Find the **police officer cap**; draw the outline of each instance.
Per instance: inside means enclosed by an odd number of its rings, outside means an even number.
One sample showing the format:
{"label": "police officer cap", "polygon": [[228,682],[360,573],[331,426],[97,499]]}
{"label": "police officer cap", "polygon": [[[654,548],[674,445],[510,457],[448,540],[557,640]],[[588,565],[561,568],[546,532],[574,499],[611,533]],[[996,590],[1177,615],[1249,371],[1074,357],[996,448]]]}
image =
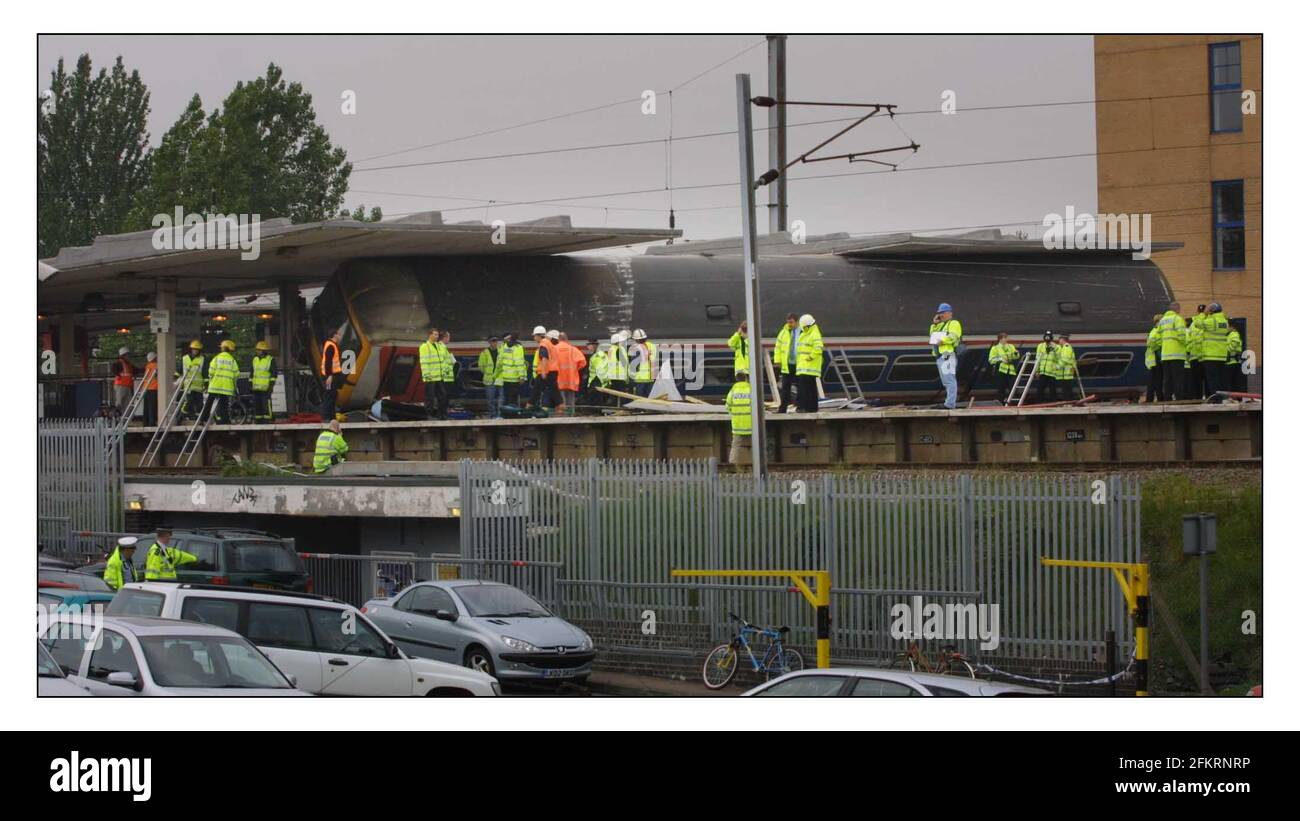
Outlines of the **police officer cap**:
{"label": "police officer cap", "polygon": [[127,548],[135,548],[138,542],[138,538],[133,536],[120,537],[117,541],[118,547]]}
{"label": "police officer cap", "polygon": [[1046,331],[1043,336],[1044,341],[1051,341],[1053,338],[1053,333],[1050,331]]}

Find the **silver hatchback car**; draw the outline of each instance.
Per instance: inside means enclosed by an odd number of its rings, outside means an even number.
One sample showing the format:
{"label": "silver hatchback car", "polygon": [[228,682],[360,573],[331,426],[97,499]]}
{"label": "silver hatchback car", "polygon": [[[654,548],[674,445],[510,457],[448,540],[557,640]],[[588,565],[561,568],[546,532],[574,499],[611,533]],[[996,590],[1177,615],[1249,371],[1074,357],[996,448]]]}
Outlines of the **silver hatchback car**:
{"label": "silver hatchback car", "polygon": [[467,665],[504,681],[586,681],[596,652],[592,640],[584,631],[556,616],[528,594],[510,585],[480,580],[447,580],[415,583],[392,597],[369,600],[361,610],[409,655]]}

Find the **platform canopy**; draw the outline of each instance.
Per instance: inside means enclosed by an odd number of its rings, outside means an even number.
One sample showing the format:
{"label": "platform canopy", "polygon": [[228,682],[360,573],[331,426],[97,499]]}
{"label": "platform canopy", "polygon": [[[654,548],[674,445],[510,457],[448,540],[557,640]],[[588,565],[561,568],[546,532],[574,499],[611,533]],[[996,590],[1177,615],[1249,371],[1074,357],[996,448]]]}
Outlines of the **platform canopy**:
{"label": "platform canopy", "polygon": [[283,282],[303,287],[323,284],[344,260],[361,257],[414,256],[546,255],[627,246],[679,237],[681,230],[602,227],[573,227],[567,215],[505,225],[504,230],[482,222],[443,224],[440,212],[430,211],[376,224],[344,219],[298,224],[282,219],[260,221],[259,254],[255,259],[241,259],[241,248],[193,250],[156,249],[154,230],[96,237],[91,245],[62,248],[57,256],[38,261],[38,310],[46,314],[144,308],[152,305],[158,279],[175,279],[179,294],[200,295],[212,299],[276,290]]}

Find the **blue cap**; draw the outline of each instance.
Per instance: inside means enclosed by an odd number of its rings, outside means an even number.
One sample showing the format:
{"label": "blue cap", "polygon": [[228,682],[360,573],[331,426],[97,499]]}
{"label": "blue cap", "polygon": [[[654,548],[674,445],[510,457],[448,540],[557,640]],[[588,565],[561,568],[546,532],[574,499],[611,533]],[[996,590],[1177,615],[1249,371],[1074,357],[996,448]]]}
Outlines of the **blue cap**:
{"label": "blue cap", "polygon": [[936,310],[936,313],[939,313],[951,311],[952,309],[951,305],[945,302],[940,304]]}

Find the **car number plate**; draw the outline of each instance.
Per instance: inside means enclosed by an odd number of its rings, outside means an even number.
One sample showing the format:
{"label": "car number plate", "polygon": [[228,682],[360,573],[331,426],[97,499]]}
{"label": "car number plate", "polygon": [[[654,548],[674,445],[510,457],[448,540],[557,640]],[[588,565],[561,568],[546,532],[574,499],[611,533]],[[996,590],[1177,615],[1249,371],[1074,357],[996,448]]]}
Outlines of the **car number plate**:
{"label": "car number plate", "polygon": [[547,669],[543,671],[543,678],[564,678],[573,677],[575,671],[572,669]]}

